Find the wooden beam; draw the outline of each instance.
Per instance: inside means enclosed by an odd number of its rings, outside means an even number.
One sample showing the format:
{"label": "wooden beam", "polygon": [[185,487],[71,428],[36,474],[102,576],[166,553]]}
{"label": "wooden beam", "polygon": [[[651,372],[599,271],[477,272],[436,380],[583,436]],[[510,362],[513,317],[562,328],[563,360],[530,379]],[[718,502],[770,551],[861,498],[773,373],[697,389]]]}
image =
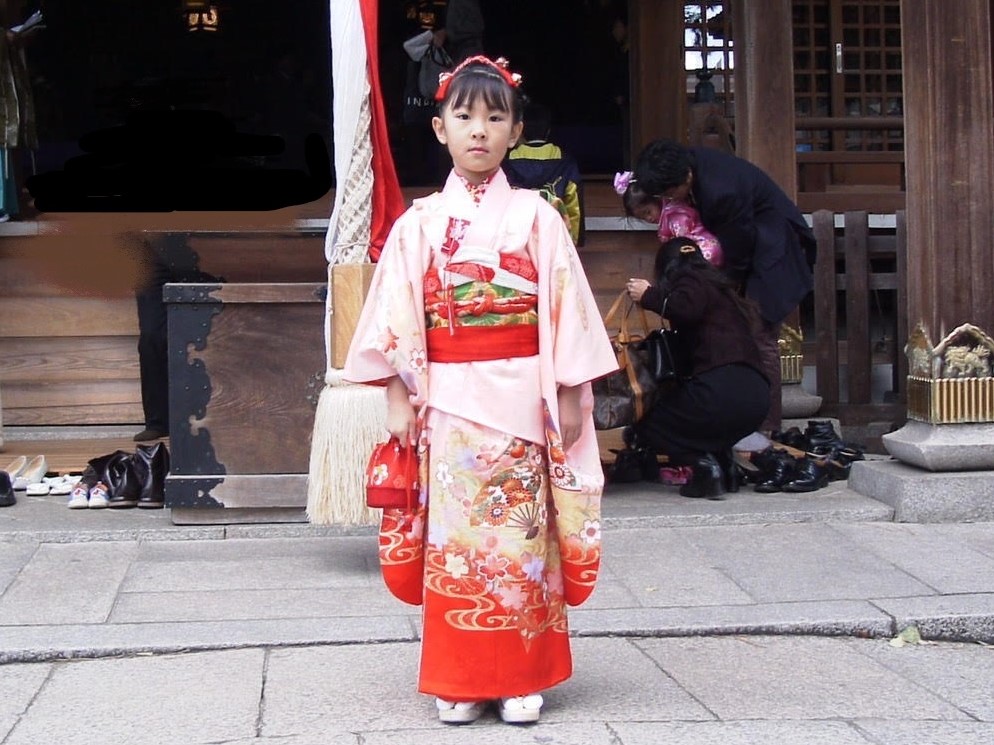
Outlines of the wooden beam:
{"label": "wooden beam", "polygon": [[632,155],[633,160],[646,144],[655,139],[664,137],[686,142],[687,130],[686,76],[682,57],[683,3],[675,0],[630,0],[630,28]]}
{"label": "wooden beam", "polygon": [[767,172],[793,200],[797,196],[797,182],[795,153],[792,36],[792,12],[790,0],[768,0],[764,2],[733,2],[732,7],[735,35],[735,84],[736,118],[735,127],[737,154],[749,160]]}

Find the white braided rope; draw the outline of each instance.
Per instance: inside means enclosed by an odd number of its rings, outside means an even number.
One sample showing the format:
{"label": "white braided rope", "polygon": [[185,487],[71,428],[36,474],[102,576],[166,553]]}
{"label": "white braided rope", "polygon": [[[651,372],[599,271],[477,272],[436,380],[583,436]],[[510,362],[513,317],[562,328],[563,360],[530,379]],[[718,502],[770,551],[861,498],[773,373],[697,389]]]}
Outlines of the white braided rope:
{"label": "white braided rope", "polygon": [[335,198],[325,242],[325,254],[330,264],[342,215],[346,184],[354,155],[356,141],[368,140],[368,126],[360,132],[358,124],[364,102],[368,105],[369,86],[367,69],[368,57],[365,41],[364,28],[359,0],[330,0],[330,28],[332,59],[334,143],[336,182]]}
{"label": "white braided rope", "polygon": [[369,133],[371,118],[369,100],[370,89],[368,83],[364,87],[362,103],[356,129],[351,161],[345,183],[341,187],[344,192],[338,216],[338,223],[333,247],[328,260],[331,265],[366,262],[370,240],[373,180],[372,159],[372,148]]}

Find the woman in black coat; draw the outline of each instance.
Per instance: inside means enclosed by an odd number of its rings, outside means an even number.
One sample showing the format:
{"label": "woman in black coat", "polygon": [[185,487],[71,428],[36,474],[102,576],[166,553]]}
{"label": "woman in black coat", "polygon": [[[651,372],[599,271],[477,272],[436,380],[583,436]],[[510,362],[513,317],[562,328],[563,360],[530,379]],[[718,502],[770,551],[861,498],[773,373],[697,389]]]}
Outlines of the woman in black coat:
{"label": "woman in black coat", "polygon": [[631,298],[647,309],[663,315],[679,335],[688,354],[689,378],[663,396],[627,434],[639,444],[668,456],[670,464],[693,466],[693,478],[679,490],[684,496],[720,499],[727,488],[737,489],[731,446],[758,428],[770,407],[770,385],[755,338],[760,322],[754,303],[739,294],[734,282],[707,262],[695,241],[680,236],[663,243],[656,256],[653,285],[642,279],[630,279],[626,288]]}

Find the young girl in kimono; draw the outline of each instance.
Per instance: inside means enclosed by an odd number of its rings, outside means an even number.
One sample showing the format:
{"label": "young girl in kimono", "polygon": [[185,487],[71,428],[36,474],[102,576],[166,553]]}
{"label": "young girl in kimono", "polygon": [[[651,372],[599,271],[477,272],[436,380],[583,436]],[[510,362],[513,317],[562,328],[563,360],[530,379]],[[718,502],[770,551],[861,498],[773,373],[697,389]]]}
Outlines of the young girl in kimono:
{"label": "young girl in kimono", "polygon": [[630,171],[615,174],[614,185],[615,190],[621,197],[627,215],[658,225],[657,234],[660,244],[677,237],[687,237],[696,242],[706,260],[713,265],[720,268],[724,262],[721,246],[718,240],[702,223],[698,211],[687,201],[680,199],[671,199],[651,194],[643,190]]}
{"label": "young girl in kimono", "polygon": [[387,587],[401,600],[424,607],[418,691],[435,696],[439,720],[449,723],[471,723],[494,701],[504,722],[537,722],[544,699],[539,692],[568,679],[572,670],[565,605],[577,605],[592,593],[600,558],[599,508],[603,479],[592,418],[591,380],[616,370],[616,359],[565,224],[558,213],[534,190],[511,189],[499,165],[523,130],[519,77],[506,71],[506,61],[476,56],[463,61],[440,85],[434,132],[454,160],[443,191],[418,200],[395,222],[378,263],[345,366],[344,377],[350,381],[386,383],[388,433],[417,445],[420,462],[420,497],[416,509],[384,509],[380,531],[380,564]]}

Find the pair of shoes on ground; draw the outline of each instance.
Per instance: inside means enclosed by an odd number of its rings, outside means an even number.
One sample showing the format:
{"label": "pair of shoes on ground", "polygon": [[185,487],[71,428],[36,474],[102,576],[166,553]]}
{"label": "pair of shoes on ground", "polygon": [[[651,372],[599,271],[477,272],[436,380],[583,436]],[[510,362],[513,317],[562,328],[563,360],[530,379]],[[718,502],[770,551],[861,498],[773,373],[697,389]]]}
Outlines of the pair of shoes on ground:
{"label": "pair of shoes on ground", "polygon": [[29,485],[42,482],[47,472],[47,461],[44,455],[39,455],[34,457],[29,461],[26,456],[19,456],[2,469],[10,477],[14,491],[25,491]]}
{"label": "pair of shoes on ground", "polygon": [[759,493],[774,493],[778,492],[799,493],[813,492],[825,487],[831,481],[847,479],[851,460],[844,465],[838,461],[814,457],[808,454],[797,457],[786,451],[771,448],[751,455],[751,462],[757,469],[752,475],[754,490]]}
{"label": "pair of shoes on ground", "polygon": [[[526,696],[500,698],[496,703],[500,717],[505,723],[520,724],[538,722],[544,701],[541,694],[531,694]],[[482,715],[487,706],[488,701],[464,702],[453,702],[440,698],[436,698],[436,704],[439,720],[444,723],[455,724],[465,724],[474,722]]]}
{"label": "pair of shoes on ground", "polygon": [[108,507],[110,502],[107,487],[101,480],[92,485],[80,480],[71,490],[67,504],[68,509],[100,509]]}
{"label": "pair of shoes on ground", "polygon": [[75,485],[79,482],[82,477],[80,474],[66,474],[66,475],[44,476],[40,482],[27,485],[25,491],[27,496],[44,496],[48,495],[61,496],[69,495]]}
{"label": "pair of shoes on ground", "polygon": [[133,508],[160,509],[164,507],[164,486],[170,463],[169,454],[165,442],[157,442],[149,445],[138,445],[133,453],[120,450],[91,459],[78,484],[72,490],[67,506],[71,509],[98,508]]}

